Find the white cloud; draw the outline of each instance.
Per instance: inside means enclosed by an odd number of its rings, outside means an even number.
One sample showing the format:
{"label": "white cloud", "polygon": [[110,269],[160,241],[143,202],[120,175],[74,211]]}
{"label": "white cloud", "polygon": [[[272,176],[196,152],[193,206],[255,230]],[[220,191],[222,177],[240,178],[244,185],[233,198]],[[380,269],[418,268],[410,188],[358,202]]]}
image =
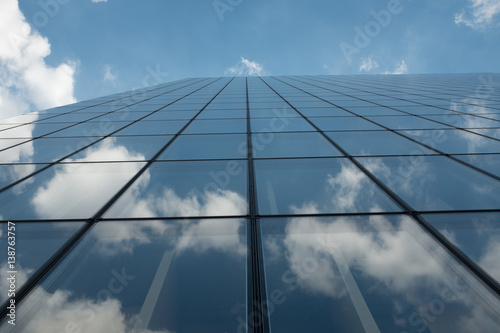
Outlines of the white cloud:
{"label": "white cloud", "polygon": [[107,2],[107,0],[92,0],[92,2],[96,3],[103,2]]}
{"label": "white cloud", "polygon": [[377,61],[373,60],[373,57],[367,57],[369,58],[364,58],[362,61],[362,63],[359,69],[360,72],[364,71],[368,72],[379,67]]}
{"label": "white cloud", "polygon": [[72,62],[61,63],[56,67],[52,67],[46,64],[44,59],[50,54],[50,44],[47,38],[42,37],[39,33],[32,30],[19,8],[18,0],[1,0],[0,5],[0,118],[11,116],[39,109],[43,109],[75,102],[74,94],[74,77],[76,64]]}
{"label": "white cloud", "polygon": [[263,65],[253,61],[248,60],[243,57],[241,57],[241,59],[235,66],[227,68],[225,71],[225,75],[265,75],[265,71],[264,70]]}
{"label": "white cloud", "polygon": [[110,65],[105,65],[104,68],[104,81],[109,81],[113,82],[117,80],[118,79],[118,75],[114,73],[112,73]]}
{"label": "white cloud", "polygon": [[494,21],[494,17],[500,14],[500,0],[469,0],[470,4],[469,9],[470,13],[466,13],[466,10],[464,9],[459,13],[455,14],[455,22],[457,25],[462,24],[477,30],[481,30],[486,28],[492,25]]}
{"label": "white cloud", "polygon": [[402,60],[401,63],[397,64],[395,69],[391,72],[392,71],[385,71],[384,74],[407,74],[408,72],[408,67],[404,60]]}

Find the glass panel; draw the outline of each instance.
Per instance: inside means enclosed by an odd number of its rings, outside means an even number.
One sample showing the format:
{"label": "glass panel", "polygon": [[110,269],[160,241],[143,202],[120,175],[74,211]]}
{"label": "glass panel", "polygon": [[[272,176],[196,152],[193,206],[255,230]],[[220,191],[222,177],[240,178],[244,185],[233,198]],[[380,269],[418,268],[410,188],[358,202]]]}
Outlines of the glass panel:
{"label": "glass panel", "polygon": [[457,246],[462,251],[495,279],[500,283],[500,262],[497,257],[500,252],[500,213],[461,213],[459,214],[427,214],[423,215],[424,219],[441,232],[446,238]]}
{"label": "glass panel", "polygon": [[247,116],[247,111],[242,109],[243,110],[205,110],[196,118],[199,119],[211,119],[230,118],[246,118]]}
{"label": "glass panel", "polygon": [[489,128],[500,127],[500,122],[483,118],[484,117],[477,117],[472,115],[468,115],[455,113],[448,113],[443,115],[430,116],[426,116],[426,118],[435,120],[447,123],[453,126],[461,128]]}
{"label": "glass panel", "polygon": [[327,132],[326,134],[350,154],[353,155],[398,155],[433,154],[434,152],[420,145],[390,131],[359,131],[355,132]]}
{"label": "glass panel", "polygon": [[471,132],[478,133],[478,134],[485,135],[492,138],[499,139],[500,139],[500,129],[498,128],[493,129],[493,128],[491,129],[470,129]]}
{"label": "glass panel", "polygon": [[135,123],[120,131],[114,134],[118,136],[135,135],[156,135],[177,134],[188,122],[188,120],[175,120],[173,121],[142,121]]}
{"label": "glass panel", "polygon": [[[294,118],[282,116],[277,116],[273,118],[257,118],[251,119],[251,126],[252,132],[281,132],[304,131],[315,131],[314,127],[309,124],[305,119],[301,118]],[[288,115],[291,112],[287,111]]]}
{"label": "glass panel", "polygon": [[160,155],[159,159],[170,160],[208,159],[216,159],[247,158],[247,153],[246,149],[247,143],[247,138],[246,134],[208,134],[206,135],[181,135]]}
{"label": "glass panel", "polygon": [[[110,134],[124,127],[130,123],[126,122],[111,122],[104,121],[100,122],[94,122],[82,123],[68,128],[54,133],[48,137],[82,137],[97,138],[105,136]],[[39,125],[35,128],[35,133],[37,129]]]}
{"label": "glass panel", "polygon": [[348,107],[347,109],[352,112],[358,115],[367,116],[388,115],[404,115],[404,113],[391,109],[385,107],[377,106],[372,106],[368,107]]}
{"label": "glass panel", "polygon": [[[1,223],[0,228],[0,248],[5,249],[0,256],[0,275],[2,282],[0,285],[3,292],[0,295],[0,302],[4,302],[8,297],[8,288],[4,281],[7,281],[8,271],[16,271],[16,289],[19,290],[26,281],[72,236],[83,224],[83,222],[38,222],[34,223],[26,222],[21,223]],[[15,261],[12,267],[8,267],[8,241],[9,231],[14,234],[15,242],[14,246],[15,252]]]}
{"label": "glass panel", "polygon": [[173,136],[169,135],[165,136],[130,136],[108,137],[75,155],[73,155],[62,162],[70,162],[75,161],[75,158],[85,158],[86,162],[128,161],[140,161],[149,160],[167,144]]}
{"label": "glass panel", "polygon": [[232,160],[228,161],[178,162],[158,162],[153,164],[127,191],[110,209],[104,216],[110,218],[157,217],[217,216],[234,216],[247,214],[247,162],[240,160]]}
{"label": "glass panel", "polygon": [[30,163],[34,162],[41,163],[50,163],[63,157],[94,142],[96,139],[86,138],[41,138],[39,139],[33,140],[6,150],[0,152],[0,161],[7,163],[15,163],[19,162],[24,163]]}
{"label": "glass panel", "polygon": [[[109,200],[143,167],[145,163],[133,162],[135,163],[84,163],[58,164],[28,179],[5,191],[0,193],[0,219],[9,220],[53,219],[85,219],[91,217]],[[120,149],[119,154],[126,156],[126,152]],[[111,154],[116,152],[112,149]],[[82,159],[75,161],[86,161]],[[94,154],[98,154],[97,150]]]}
{"label": "glass panel", "polygon": [[306,117],[316,117],[337,116],[352,116],[352,114],[346,111],[339,108],[336,108],[332,107],[330,108],[299,108],[298,110]]}
{"label": "glass panel", "polygon": [[[0,164],[0,189],[1,189],[21,179],[46,166],[48,164]],[[0,218],[1,220],[1,213]]]}
{"label": "glass panel", "polygon": [[41,285],[34,290],[17,310],[18,320],[15,327],[4,322],[1,328],[2,332],[18,331],[31,332],[64,332],[68,331],[99,332],[235,332],[240,321],[247,322],[247,312],[247,263],[246,220],[234,220],[213,219],[193,221],[137,221],[99,222],[91,231],[65,258]]}
{"label": "glass panel", "polygon": [[198,112],[199,111],[160,111],[151,115],[144,119],[149,121],[156,120],[167,120],[190,119],[194,117]]}
{"label": "glass panel", "polygon": [[480,155],[459,155],[453,156],[479,168],[497,176],[500,177],[500,154],[484,154]]}
{"label": "glass panel", "polygon": [[318,159],[255,160],[255,165],[259,210],[259,214],[299,214],[336,213],[382,211],[400,211],[401,209],[388,197],[363,173],[349,160],[341,158],[324,158]]}
{"label": "glass panel", "polygon": [[419,130],[417,131],[401,131],[401,133],[415,140],[448,154],[475,153],[496,153],[500,151],[500,142],[468,132],[461,130]]}
{"label": "glass panel", "polygon": [[0,147],[4,146],[6,142],[11,140],[5,140],[8,139],[18,139],[18,141],[22,141],[21,138],[32,139],[30,138],[34,137],[33,131],[35,127],[35,124],[26,124],[28,125],[23,125],[0,131]]}
{"label": "glass panel", "polygon": [[225,119],[209,120],[203,119],[201,120],[194,120],[186,129],[182,134],[194,134],[217,133],[247,133],[247,123],[246,119]]}
{"label": "glass panel", "polygon": [[261,227],[267,294],[267,306],[271,332],[463,332],[470,331],[495,332],[500,329],[498,318],[500,300],[489,292],[480,281],[434,241],[409,216],[380,216],[270,219],[261,219]]}
{"label": "glass panel", "polygon": [[462,209],[498,209],[500,201],[500,182],[477,171],[443,156],[408,156],[404,157],[357,158],[364,166],[414,209],[419,210],[434,210],[438,211]]}
{"label": "glass panel", "polygon": [[382,128],[368,121],[358,117],[320,117],[316,118],[310,118],[311,121],[323,131],[337,131],[368,130],[381,130]]}
{"label": "glass panel", "polygon": [[400,129],[434,129],[449,128],[449,126],[428,120],[413,116],[401,116],[373,117],[369,116],[368,118],[373,121],[381,125],[395,130]]}
{"label": "glass panel", "polygon": [[301,116],[294,110],[289,108],[285,108],[281,110],[277,109],[250,109],[250,117],[253,118],[273,118],[278,117],[289,118],[289,117],[296,118],[294,117],[300,118]]}
{"label": "glass panel", "polygon": [[336,149],[334,145],[327,140],[319,133],[308,132],[304,133],[257,133],[252,135],[252,145],[254,152],[254,157],[260,158],[279,157],[305,157],[338,156],[343,155]]}

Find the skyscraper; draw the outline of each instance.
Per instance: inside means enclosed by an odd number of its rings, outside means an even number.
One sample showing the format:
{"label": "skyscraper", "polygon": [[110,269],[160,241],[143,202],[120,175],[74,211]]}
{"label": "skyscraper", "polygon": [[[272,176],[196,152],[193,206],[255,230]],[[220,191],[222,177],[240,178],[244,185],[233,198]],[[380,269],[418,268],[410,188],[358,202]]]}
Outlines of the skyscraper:
{"label": "skyscraper", "polygon": [[235,77],[189,79],[0,120],[0,171],[1,268],[2,332],[468,332],[500,332],[500,218],[500,76],[491,74],[459,75]]}

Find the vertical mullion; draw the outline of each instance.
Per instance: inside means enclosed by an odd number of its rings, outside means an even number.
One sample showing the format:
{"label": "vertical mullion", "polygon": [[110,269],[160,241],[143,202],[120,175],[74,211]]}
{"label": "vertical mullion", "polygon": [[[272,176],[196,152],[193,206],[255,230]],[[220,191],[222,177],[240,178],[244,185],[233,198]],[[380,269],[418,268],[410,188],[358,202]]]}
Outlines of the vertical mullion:
{"label": "vertical mullion", "polygon": [[249,224],[249,250],[250,284],[250,299],[248,313],[249,317],[247,322],[251,323],[251,328],[254,333],[269,332],[269,324],[267,315],[264,307],[265,301],[265,284],[263,270],[262,247],[260,239],[260,229],[259,225],[255,179],[252,140],[248,84],[248,78],[245,78],[246,82],[246,98],[247,120],[247,147],[248,169],[249,210],[250,219]]}

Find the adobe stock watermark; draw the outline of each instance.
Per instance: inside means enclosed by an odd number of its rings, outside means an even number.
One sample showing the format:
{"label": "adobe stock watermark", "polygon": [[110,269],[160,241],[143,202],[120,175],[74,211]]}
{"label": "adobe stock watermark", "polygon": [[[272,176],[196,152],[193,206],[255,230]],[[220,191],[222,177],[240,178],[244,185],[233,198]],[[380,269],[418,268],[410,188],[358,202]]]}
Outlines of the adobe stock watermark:
{"label": "adobe stock watermark", "polygon": [[45,26],[49,23],[50,19],[54,18],[60,11],[62,6],[67,4],[72,0],[39,0],[37,3],[41,10],[37,11],[33,16],[33,23],[37,28],[41,28]]}
{"label": "adobe stock watermark", "polygon": [[[500,86],[500,82],[494,82],[492,73],[486,77],[480,74],[477,78],[479,82],[478,86],[476,87],[474,97],[466,98],[461,101],[467,101],[471,99],[485,100],[491,97],[496,92],[496,88]],[[454,126],[458,128],[462,128],[467,127],[468,121],[468,113],[474,114],[474,107],[481,107],[478,105],[472,105],[465,111],[473,111],[464,113],[460,112],[456,112],[459,110],[454,110],[452,105],[443,115],[443,119],[448,125]],[[483,118],[477,118],[477,121],[480,122]]]}
{"label": "adobe stock watermark", "polygon": [[214,0],[212,3],[214,9],[218,16],[220,21],[224,21],[224,16],[226,12],[233,12],[235,8],[241,5],[244,1],[245,0]]}
{"label": "adobe stock watermark", "polygon": [[[392,21],[393,16],[395,16],[403,12],[404,8],[400,0],[389,0],[386,6],[386,9],[382,9],[378,11],[372,10],[369,12],[373,19],[367,22],[363,27],[355,26],[353,27],[355,33],[353,39],[352,44],[342,41],[339,46],[346,60],[351,63],[354,57],[370,44],[373,39],[380,35],[383,29],[389,26]],[[404,0],[410,2],[413,0]]]}

